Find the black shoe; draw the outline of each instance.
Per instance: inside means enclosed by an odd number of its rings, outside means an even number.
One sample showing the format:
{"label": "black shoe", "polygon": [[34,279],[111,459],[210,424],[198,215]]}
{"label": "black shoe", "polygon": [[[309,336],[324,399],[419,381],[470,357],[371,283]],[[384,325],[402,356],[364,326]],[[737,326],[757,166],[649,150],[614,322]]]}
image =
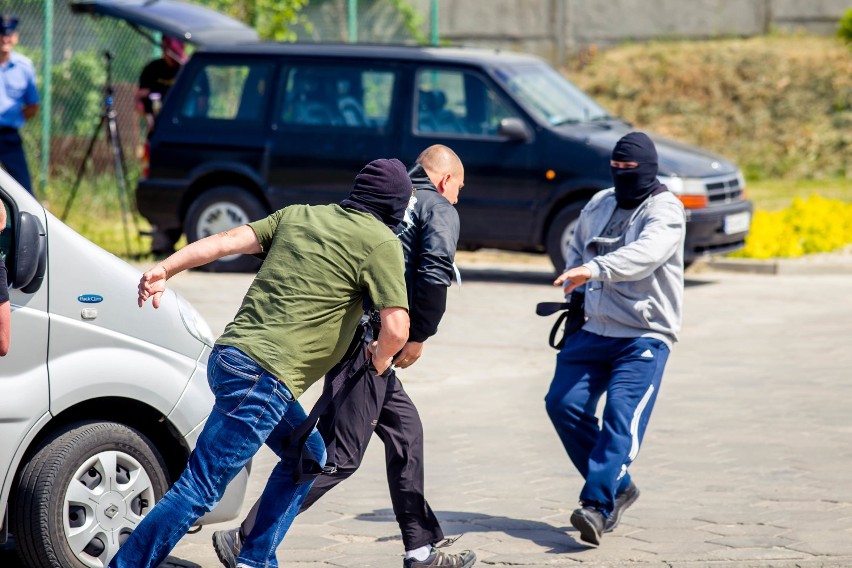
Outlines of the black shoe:
{"label": "black shoe", "polygon": [[464,550],[460,553],[456,554],[446,553],[432,546],[431,552],[427,559],[420,561],[414,558],[408,558],[404,560],[403,568],[421,568],[436,567],[459,568],[470,568],[476,561],[476,556],[474,552],[470,550]]}
{"label": "black shoe", "polygon": [[236,559],[239,555],[242,545],[239,528],[235,528],[229,530],[215,531],[212,536],[213,547],[221,563],[227,568],[236,568],[237,564]]}
{"label": "black shoe", "polygon": [[570,522],[580,533],[581,540],[595,545],[599,545],[606,521],[604,514],[592,506],[586,506],[575,510],[570,517]]}
{"label": "black shoe", "polygon": [[628,487],[616,495],[614,509],[606,521],[603,533],[612,532],[619,524],[621,516],[625,510],[633,504],[638,498],[640,493],[636,485],[631,481]]}

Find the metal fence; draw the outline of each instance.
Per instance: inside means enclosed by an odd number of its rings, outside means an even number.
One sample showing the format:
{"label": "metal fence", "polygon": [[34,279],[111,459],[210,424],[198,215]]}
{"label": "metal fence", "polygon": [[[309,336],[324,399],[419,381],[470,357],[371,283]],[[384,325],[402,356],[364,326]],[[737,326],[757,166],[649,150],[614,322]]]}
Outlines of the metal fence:
{"label": "metal fence", "polygon": [[50,176],[67,174],[77,170],[94,135],[98,135],[89,164],[90,172],[101,172],[112,164],[111,151],[107,143],[101,116],[107,94],[107,77],[109,69],[117,122],[128,164],[132,164],[145,129],[135,109],[135,88],[142,68],[150,59],[159,56],[151,42],[122,22],[112,19],[73,14],[65,2],[58,0],[38,0],[7,4],[3,11],[19,16],[19,43],[16,50],[32,59],[39,77],[39,90],[42,103],[41,113],[21,130],[37,192],[43,190]]}
{"label": "metal fence", "polygon": [[[19,16],[19,43],[16,50],[32,59],[38,74],[42,106],[40,114],[21,130],[37,194],[43,192],[49,180],[74,175],[82,162],[93,135],[98,134],[87,168],[88,175],[107,174],[112,166],[112,155],[100,122],[105,103],[108,67],[111,67],[111,84],[114,107],[123,148],[131,178],[137,173],[134,168],[145,136],[145,125],[135,108],[135,92],[141,70],[148,61],[159,56],[159,47],[122,21],[73,13],[64,0],[17,0],[0,4],[0,11]],[[433,39],[428,21],[437,14],[419,13],[405,0],[312,0],[301,12],[301,22],[293,28],[297,41],[316,41],[386,43],[425,43]],[[431,4],[437,10],[437,0]]]}

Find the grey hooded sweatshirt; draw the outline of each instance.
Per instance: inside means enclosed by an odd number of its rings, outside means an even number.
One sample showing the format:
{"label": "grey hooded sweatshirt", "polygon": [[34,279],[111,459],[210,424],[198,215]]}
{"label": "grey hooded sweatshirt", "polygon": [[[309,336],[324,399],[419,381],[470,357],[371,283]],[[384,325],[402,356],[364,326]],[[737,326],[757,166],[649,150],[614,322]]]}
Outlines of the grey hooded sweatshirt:
{"label": "grey hooded sweatshirt", "polygon": [[591,280],[585,284],[585,314],[588,319],[582,329],[607,337],[653,337],[661,340],[671,347],[677,339],[681,324],[684,282],[683,274],[685,229],[685,213],[681,202],[668,190],[648,197],[632,213],[622,234],[612,240],[600,237],[617,207],[614,190],[609,188],[594,195],[582,212],[566,257],[566,267],[586,266],[591,272]]}

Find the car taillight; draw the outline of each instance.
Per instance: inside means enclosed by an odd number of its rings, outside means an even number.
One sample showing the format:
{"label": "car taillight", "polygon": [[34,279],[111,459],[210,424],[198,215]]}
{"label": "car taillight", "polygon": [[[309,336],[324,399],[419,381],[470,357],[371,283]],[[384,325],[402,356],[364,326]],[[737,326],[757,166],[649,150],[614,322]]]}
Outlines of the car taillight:
{"label": "car taillight", "polygon": [[143,145],[142,164],[141,177],[147,179],[149,175],[150,163],[150,144],[147,140]]}

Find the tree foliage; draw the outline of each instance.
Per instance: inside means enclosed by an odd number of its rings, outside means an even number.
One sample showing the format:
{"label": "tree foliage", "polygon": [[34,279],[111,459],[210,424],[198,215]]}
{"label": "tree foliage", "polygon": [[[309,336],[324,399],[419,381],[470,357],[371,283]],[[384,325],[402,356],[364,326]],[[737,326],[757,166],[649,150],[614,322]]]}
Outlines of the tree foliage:
{"label": "tree foliage", "polygon": [[239,20],[256,29],[261,39],[281,41],[292,41],[296,39],[294,26],[307,24],[301,10],[308,4],[310,0],[195,0],[210,8]]}
{"label": "tree foliage", "polygon": [[844,40],[852,48],[852,8],[849,8],[842,17],[839,23],[838,32],[838,36]]}

